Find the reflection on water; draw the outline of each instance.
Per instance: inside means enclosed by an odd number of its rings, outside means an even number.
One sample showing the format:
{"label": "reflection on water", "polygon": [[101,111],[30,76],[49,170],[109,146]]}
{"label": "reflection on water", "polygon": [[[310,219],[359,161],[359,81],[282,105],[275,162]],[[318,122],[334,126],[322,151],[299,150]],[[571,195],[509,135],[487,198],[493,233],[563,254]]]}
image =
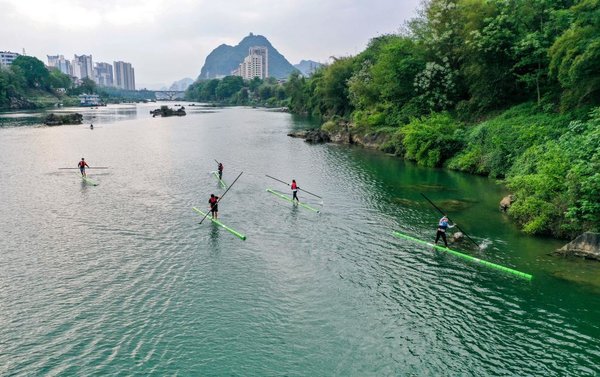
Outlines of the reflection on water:
{"label": "reflection on water", "polygon": [[[121,120],[129,120],[141,117],[145,118],[149,111],[153,109],[158,108],[165,103],[153,103],[139,104],[131,103],[129,104],[124,104],[95,107],[78,107],[52,108],[43,110],[10,112],[0,113],[0,127],[7,127],[30,126],[35,125],[44,126],[43,121],[46,116],[51,113],[60,114],[75,113],[79,113],[83,115],[83,120],[82,124],[88,127],[91,122],[96,128],[96,124],[111,123]],[[173,104],[166,103],[170,106]]]}

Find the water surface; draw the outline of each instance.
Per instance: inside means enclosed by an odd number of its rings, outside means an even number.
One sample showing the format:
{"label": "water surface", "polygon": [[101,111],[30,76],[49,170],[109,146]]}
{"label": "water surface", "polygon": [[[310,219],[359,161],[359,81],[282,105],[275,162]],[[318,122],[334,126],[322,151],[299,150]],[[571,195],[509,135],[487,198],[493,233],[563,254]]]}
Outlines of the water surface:
{"label": "water surface", "polygon": [[[595,264],[560,259],[547,255],[563,242],[523,236],[497,209],[504,188],[487,179],[439,169],[423,169],[377,152],[337,145],[311,145],[285,135],[291,129],[311,126],[285,113],[246,108],[210,109],[186,105],[186,118],[152,118],[148,111],[161,104],[139,104],[84,110],[84,126],[21,126],[17,116],[5,113],[0,120],[0,221],[0,375],[258,375],[312,376],[317,375],[596,375],[600,373],[600,268]],[[470,250],[468,244],[455,246],[473,255],[535,275],[530,283],[391,236],[393,229],[424,239],[432,239],[439,215],[421,197],[420,192],[452,209],[448,211],[476,241],[487,245],[484,251]],[[240,171],[245,172],[219,205],[222,222],[249,236],[245,242],[198,216],[190,207],[206,208],[210,193],[223,194],[210,171],[217,169],[214,158],[225,163],[224,180],[230,184]],[[294,206],[264,191],[269,187],[287,193],[286,186],[269,179],[264,174],[298,182],[301,187],[324,197],[320,215]],[[108,170],[89,170],[90,176],[100,184],[95,188],[82,183],[75,170],[62,170],[58,167],[74,167],[82,156],[92,166],[109,166]],[[320,200],[301,193],[301,200],[318,207]]]}

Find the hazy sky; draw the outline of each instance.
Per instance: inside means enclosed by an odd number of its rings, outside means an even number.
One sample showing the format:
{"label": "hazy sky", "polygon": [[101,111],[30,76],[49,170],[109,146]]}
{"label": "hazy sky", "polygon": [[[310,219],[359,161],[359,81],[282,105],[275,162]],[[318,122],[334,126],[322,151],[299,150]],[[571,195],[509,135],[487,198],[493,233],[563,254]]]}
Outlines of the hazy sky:
{"label": "hazy sky", "polygon": [[112,62],[116,60],[131,62],[135,69],[137,88],[147,87],[157,89],[185,77],[196,78],[208,54],[220,44],[235,45],[250,32],[263,35],[294,65],[304,58],[326,63],[330,56],[353,55],[363,50],[370,39],[381,34],[397,32],[407,19],[413,18],[421,0],[161,0],[0,0],[0,51],[26,52],[29,56],[35,56],[47,63],[46,55],[61,54],[70,59],[76,54],[92,54],[94,62]]}

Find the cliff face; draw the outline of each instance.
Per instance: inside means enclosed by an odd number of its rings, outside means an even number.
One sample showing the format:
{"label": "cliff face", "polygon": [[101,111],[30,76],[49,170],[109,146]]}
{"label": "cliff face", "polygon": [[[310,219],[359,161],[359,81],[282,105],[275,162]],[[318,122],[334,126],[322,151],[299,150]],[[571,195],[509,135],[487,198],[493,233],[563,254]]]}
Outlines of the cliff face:
{"label": "cliff face", "polygon": [[268,48],[269,60],[269,76],[277,78],[287,78],[291,72],[295,69],[284,56],[279,53],[264,36],[250,34],[243,39],[237,46],[231,46],[223,44],[214,49],[207,57],[199,75],[198,79],[210,79],[230,75],[239,65],[248,54],[250,47],[257,46],[264,46]]}

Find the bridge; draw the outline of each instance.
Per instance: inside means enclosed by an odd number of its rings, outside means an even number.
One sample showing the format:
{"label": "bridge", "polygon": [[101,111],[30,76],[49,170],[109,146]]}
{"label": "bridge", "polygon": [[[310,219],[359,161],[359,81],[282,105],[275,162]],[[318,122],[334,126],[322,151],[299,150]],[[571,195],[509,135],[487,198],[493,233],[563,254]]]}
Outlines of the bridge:
{"label": "bridge", "polygon": [[173,91],[169,90],[161,91],[155,91],[157,90],[153,91],[155,94],[155,98],[158,100],[182,100],[184,97],[185,92],[183,91]]}

